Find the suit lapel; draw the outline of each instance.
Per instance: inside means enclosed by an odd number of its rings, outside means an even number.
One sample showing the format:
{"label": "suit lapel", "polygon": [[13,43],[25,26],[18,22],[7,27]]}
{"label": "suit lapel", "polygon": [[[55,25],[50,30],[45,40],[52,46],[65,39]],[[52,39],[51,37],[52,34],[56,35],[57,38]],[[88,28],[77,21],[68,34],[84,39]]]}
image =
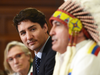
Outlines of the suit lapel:
{"label": "suit lapel", "polygon": [[46,56],[49,50],[49,48],[50,50],[52,45],[51,42],[51,37],[50,37],[47,42],[43,50],[42,55],[40,67],[42,63],[43,64]]}
{"label": "suit lapel", "polygon": [[[51,42],[51,37],[50,37],[47,42],[43,50],[42,55],[40,66],[40,70],[43,69],[43,64],[45,64],[44,61],[45,63],[45,58],[49,50],[50,48],[51,50],[52,43],[51,45],[52,40]],[[36,75],[35,65],[35,61],[33,61],[33,75]],[[34,57],[34,59],[35,59],[35,58]]]}

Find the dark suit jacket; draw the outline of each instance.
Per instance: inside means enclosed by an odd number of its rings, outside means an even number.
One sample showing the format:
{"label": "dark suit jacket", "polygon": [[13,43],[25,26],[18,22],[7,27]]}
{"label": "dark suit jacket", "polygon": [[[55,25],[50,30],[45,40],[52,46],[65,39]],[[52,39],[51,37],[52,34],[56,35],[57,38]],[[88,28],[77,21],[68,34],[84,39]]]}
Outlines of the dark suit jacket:
{"label": "dark suit jacket", "polygon": [[[55,63],[55,56],[56,52],[52,50],[51,46],[52,47],[51,41],[52,43],[51,38],[52,37],[50,37],[47,42],[43,50],[42,55],[40,66],[39,72],[38,75],[52,75],[53,73],[53,71]],[[33,75],[37,75],[36,72],[35,65],[35,61],[33,61]]]}

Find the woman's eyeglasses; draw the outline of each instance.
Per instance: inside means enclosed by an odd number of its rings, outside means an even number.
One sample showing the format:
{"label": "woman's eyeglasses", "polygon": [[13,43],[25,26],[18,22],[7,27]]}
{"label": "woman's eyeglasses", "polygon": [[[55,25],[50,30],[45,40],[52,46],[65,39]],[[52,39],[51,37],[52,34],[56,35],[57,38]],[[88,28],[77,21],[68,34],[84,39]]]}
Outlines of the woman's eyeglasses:
{"label": "woman's eyeglasses", "polygon": [[22,53],[19,53],[12,57],[7,58],[7,60],[6,61],[10,63],[14,61],[14,58],[17,59],[17,60],[22,58],[22,54],[24,54],[24,52],[20,52]]}

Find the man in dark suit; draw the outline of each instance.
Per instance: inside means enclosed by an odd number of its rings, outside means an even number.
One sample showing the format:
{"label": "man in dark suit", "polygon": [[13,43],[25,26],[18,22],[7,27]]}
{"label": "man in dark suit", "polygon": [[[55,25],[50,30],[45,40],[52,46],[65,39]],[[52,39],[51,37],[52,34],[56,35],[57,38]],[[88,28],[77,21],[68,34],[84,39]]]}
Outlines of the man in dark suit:
{"label": "man in dark suit", "polygon": [[35,57],[33,63],[33,75],[52,75],[55,63],[55,56],[56,52],[51,49],[51,38],[48,33],[48,28],[47,23],[45,17],[45,15],[43,13],[36,9],[32,8],[29,8],[22,10],[15,16],[13,22],[14,20],[14,25],[18,31],[19,33],[19,35],[22,41],[30,50],[34,51],[35,55]]}

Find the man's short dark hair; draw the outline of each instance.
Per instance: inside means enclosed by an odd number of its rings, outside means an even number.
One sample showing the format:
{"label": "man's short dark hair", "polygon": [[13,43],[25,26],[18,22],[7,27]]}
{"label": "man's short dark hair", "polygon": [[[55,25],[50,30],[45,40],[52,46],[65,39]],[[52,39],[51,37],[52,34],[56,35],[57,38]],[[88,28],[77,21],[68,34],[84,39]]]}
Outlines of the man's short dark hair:
{"label": "man's short dark hair", "polygon": [[40,11],[34,8],[27,8],[22,10],[19,12],[20,13],[16,15],[13,20],[14,24],[14,25],[18,31],[18,26],[21,21],[30,20],[30,21],[35,23],[39,23],[42,28],[43,28],[43,27],[46,22],[47,25],[47,22],[44,14]]}

